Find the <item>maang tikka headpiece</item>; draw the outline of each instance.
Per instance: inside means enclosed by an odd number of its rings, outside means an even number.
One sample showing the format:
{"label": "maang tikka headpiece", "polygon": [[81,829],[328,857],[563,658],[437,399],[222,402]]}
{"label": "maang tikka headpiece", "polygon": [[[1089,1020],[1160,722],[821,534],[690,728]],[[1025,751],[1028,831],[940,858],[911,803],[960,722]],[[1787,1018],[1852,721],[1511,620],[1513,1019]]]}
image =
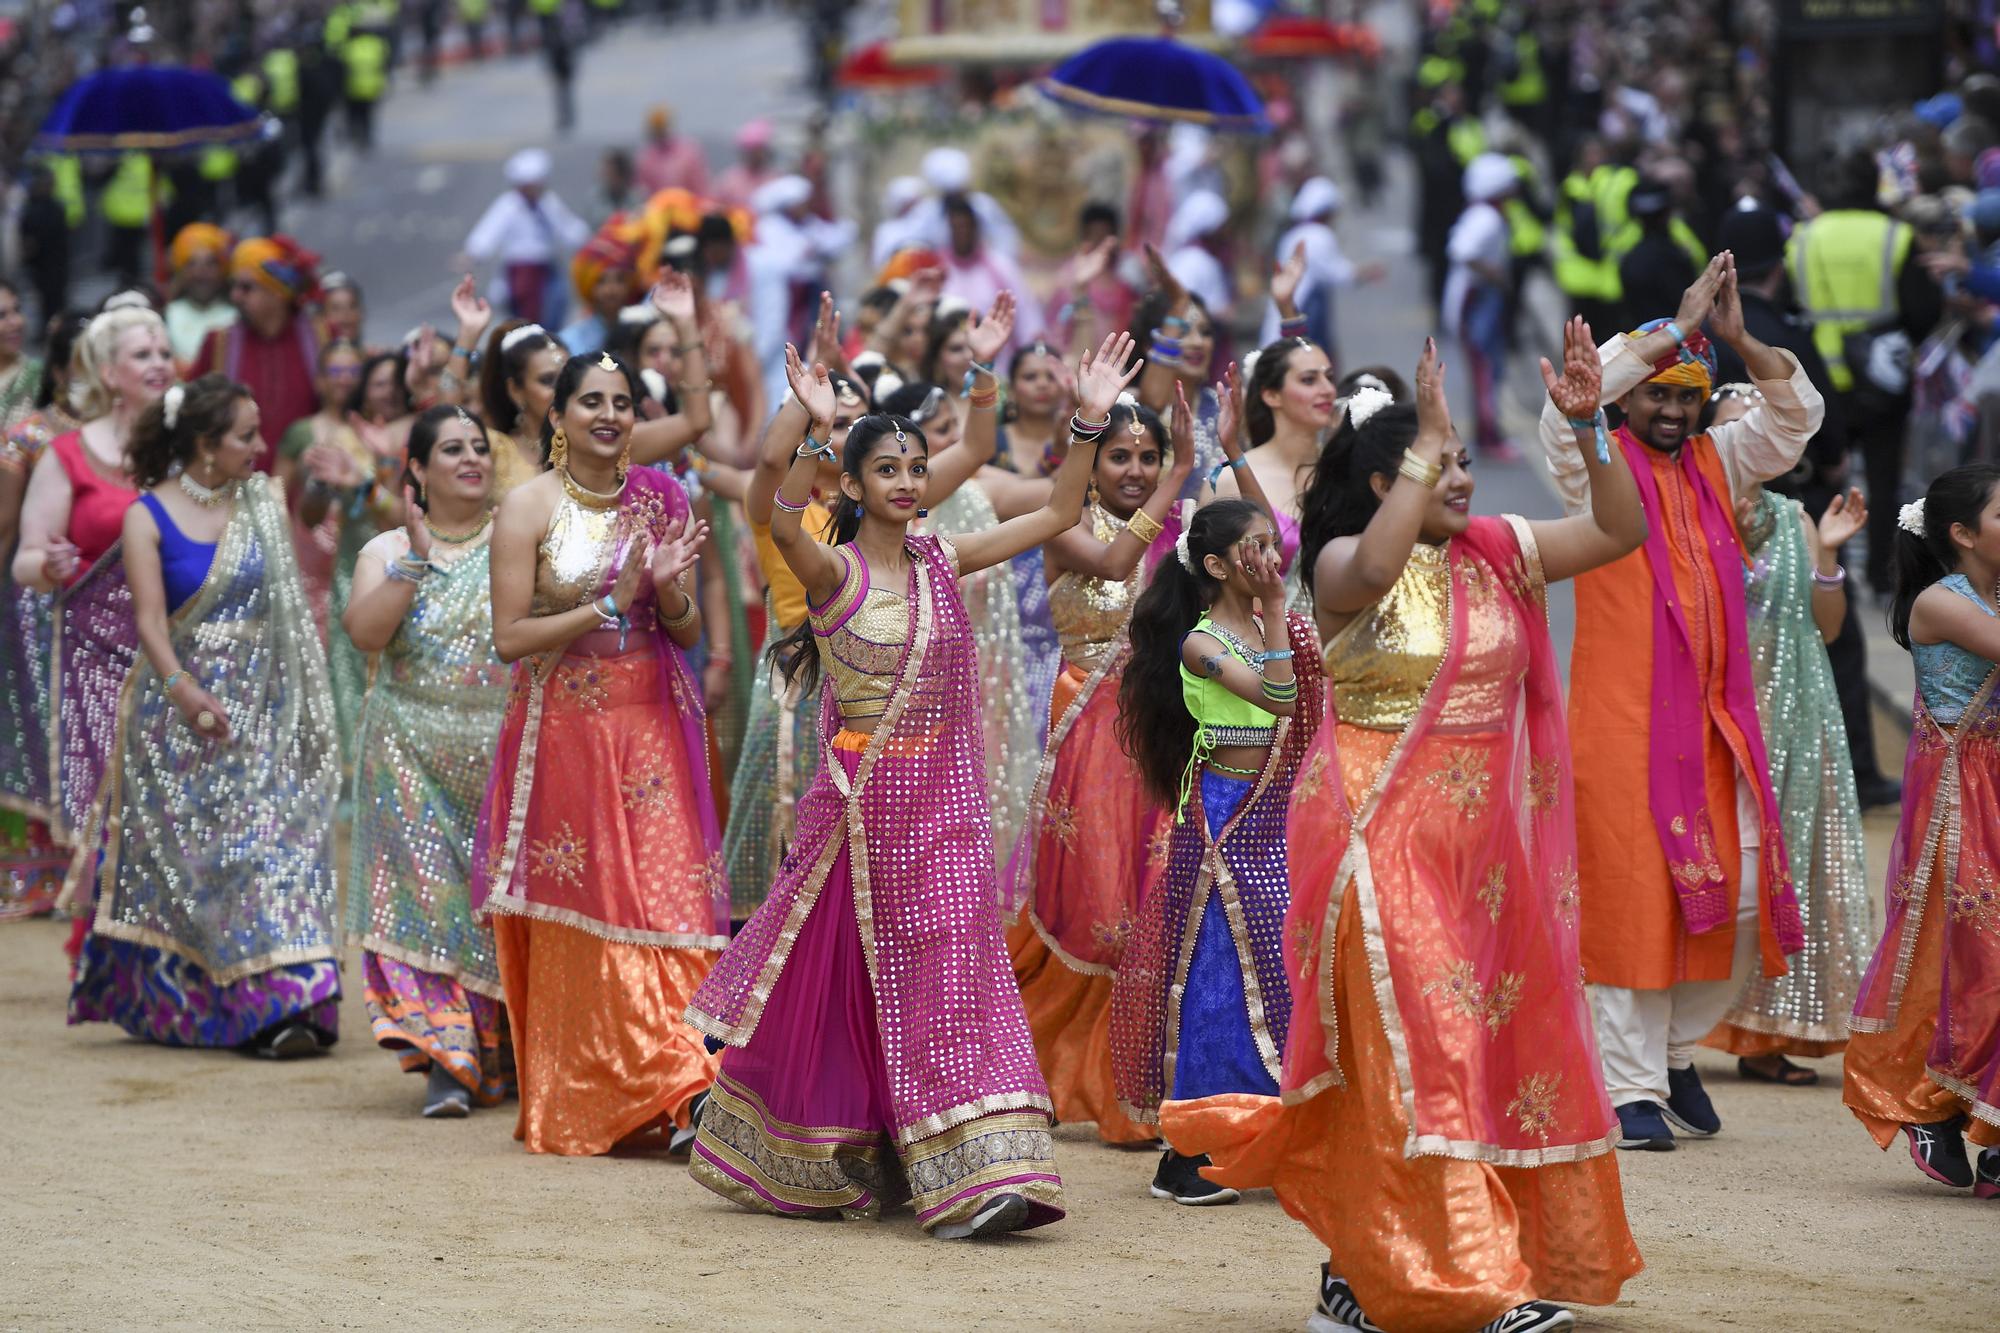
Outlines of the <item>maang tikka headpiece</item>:
{"label": "maang tikka headpiece", "polygon": [[598,368],[615,373],[620,367],[608,351],[601,353]]}

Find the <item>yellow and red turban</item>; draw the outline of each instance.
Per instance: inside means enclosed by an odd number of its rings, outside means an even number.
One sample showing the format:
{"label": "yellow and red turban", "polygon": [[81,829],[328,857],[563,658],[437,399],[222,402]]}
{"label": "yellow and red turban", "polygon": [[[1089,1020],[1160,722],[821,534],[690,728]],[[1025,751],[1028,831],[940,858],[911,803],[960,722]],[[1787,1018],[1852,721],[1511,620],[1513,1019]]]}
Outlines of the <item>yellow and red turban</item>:
{"label": "yellow and red turban", "polygon": [[227,255],[231,247],[230,235],[220,227],[204,222],[195,222],[184,226],[174,237],[168,250],[172,269],[177,272],[184,268],[197,254],[208,253]]}
{"label": "yellow and red turban", "polygon": [[939,266],[944,262],[936,251],[921,247],[907,247],[896,252],[880,269],[875,277],[875,286],[881,286],[900,279],[905,279],[922,270]]}
{"label": "yellow and red turban", "polygon": [[[1654,372],[1645,382],[1697,387],[1705,398],[1711,390],[1718,362],[1709,339],[1698,328],[1687,332],[1681,345],[1653,365]],[[1635,339],[1665,327],[1671,320],[1662,318],[1645,323],[1628,336]]]}
{"label": "yellow and red turban", "polygon": [[637,271],[647,230],[642,220],[620,212],[607,220],[594,236],[577,251],[571,263],[572,283],[579,299],[587,304],[591,301],[596,287],[607,270],[621,268]]}
{"label": "yellow and red turban", "polygon": [[295,303],[311,300],[317,293],[319,256],[301,246],[289,236],[248,237],[237,244],[231,255],[230,270],[233,278],[248,278]]}

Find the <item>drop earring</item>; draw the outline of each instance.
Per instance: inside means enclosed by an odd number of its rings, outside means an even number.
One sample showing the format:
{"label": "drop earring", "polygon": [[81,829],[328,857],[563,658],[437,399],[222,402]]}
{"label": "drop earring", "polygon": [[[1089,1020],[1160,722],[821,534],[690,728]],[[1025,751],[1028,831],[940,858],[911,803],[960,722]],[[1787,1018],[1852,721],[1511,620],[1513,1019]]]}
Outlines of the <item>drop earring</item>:
{"label": "drop earring", "polygon": [[1100,498],[1097,484],[1094,478],[1089,482],[1087,497],[1088,506],[1094,508],[1099,505]]}
{"label": "drop earring", "polygon": [[616,478],[618,486],[622,488],[625,483],[629,471],[632,448],[631,438],[629,434],[616,464]]}
{"label": "drop earring", "polygon": [[552,434],[549,452],[549,464],[552,468],[561,469],[566,468],[568,442],[565,430],[561,426],[557,426]]}

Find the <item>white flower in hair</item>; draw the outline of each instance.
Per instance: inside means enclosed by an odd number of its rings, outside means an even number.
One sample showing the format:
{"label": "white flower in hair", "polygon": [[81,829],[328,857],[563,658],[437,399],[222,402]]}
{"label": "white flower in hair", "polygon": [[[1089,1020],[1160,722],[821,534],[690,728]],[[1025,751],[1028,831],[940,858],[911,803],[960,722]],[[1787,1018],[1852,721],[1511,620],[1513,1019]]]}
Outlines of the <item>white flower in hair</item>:
{"label": "white flower in hair", "polygon": [[1188,536],[1192,520],[1194,505],[1192,501],[1182,501],[1180,509],[1180,530],[1175,541],[1175,549],[1178,562],[1187,573],[1192,575],[1196,572],[1188,546]]}
{"label": "white flower in hair", "polygon": [[1119,392],[1116,401],[1116,405],[1125,407],[1129,409],[1138,407],[1140,403],[1136,395],[1129,390]]}
{"label": "white flower in hair", "polygon": [[1346,419],[1353,428],[1359,429],[1379,411],[1394,404],[1394,397],[1385,390],[1369,386],[1362,386],[1348,399],[1346,405]]}
{"label": "white flower in hair", "polygon": [[1898,525],[1905,531],[1921,539],[1926,536],[1925,521],[1925,501],[1921,497],[1901,506],[1898,518]]}
{"label": "white flower in hair", "polygon": [[176,382],[165,393],[162,400],[164,425],[170,431],[176,429],[179,414],[185,398],[185,386]]}
{"label": "white flower in hair", "polygon": [[664,404],[667,398],[668,385],[663,374],[655,368],[647,367],[640,370],[641,379],[649,394],[657,401]]}
{"label": "white flower in hair", "polygon": [[548,336],[542,325],[530,323],[519,327],[506,334],[501,340],[500,349],[502,355],[510,352],[523,341],[535,336]]}

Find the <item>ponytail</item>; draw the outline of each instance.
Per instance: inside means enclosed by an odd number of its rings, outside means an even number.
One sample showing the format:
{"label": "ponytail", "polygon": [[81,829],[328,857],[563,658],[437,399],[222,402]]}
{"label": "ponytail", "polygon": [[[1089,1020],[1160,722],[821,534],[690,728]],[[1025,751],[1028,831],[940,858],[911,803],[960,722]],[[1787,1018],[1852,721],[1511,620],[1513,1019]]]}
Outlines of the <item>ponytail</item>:
{"label": "ponytail", "polygon": [[1979,531],[1981,516],[2000,480],[2000,464],[1974,463],[1952,469],[1934,478],[1921,502],[1921,534],[1912,532],[1899,520],[1897,525],[1892,564],[1895,585],[1889,611],[1889,622],[1894,639],[1906,649],[1910,648],[1909,622],[1914,602],[1925,589],[1957,570],[1960,555],[1951,535],[1952,527],[1961,525],[1973,532]]}
{"label": "ponytail", "polygon": [[[1301,520],[1298,565],[1308,592],[1313,591],[1315,568],[1320,551],[1334,538],[1359,534],[1366,528],[1381,504],[1370,482],[1376,474],[1394,479],[1403,453],[1418,436],[1416,408],[1402,402],[1376,407],[1357,423],[1356,404],[1350,400],[1349,409],[1322,454],[1299,500]],[[1360,393],[1381,393],[1371,388]]]}
{"label": "ponytail", "polygon": [[1196,511],[1186,527],[1175,558],[1162,560],[1135,606],[1127,631],[1132,651],[1120,682],[1117,733],[1121,746],[1134,761],[1150,795],[1169,809],[1179,804],[1182,779],[1195,738],[1195,721],[1183,702],[1180,677],[1182,643],[1223,587],[1204,565],[1207,555],[1224,555],[1265,512],[1247,499],[1215,500]]}

